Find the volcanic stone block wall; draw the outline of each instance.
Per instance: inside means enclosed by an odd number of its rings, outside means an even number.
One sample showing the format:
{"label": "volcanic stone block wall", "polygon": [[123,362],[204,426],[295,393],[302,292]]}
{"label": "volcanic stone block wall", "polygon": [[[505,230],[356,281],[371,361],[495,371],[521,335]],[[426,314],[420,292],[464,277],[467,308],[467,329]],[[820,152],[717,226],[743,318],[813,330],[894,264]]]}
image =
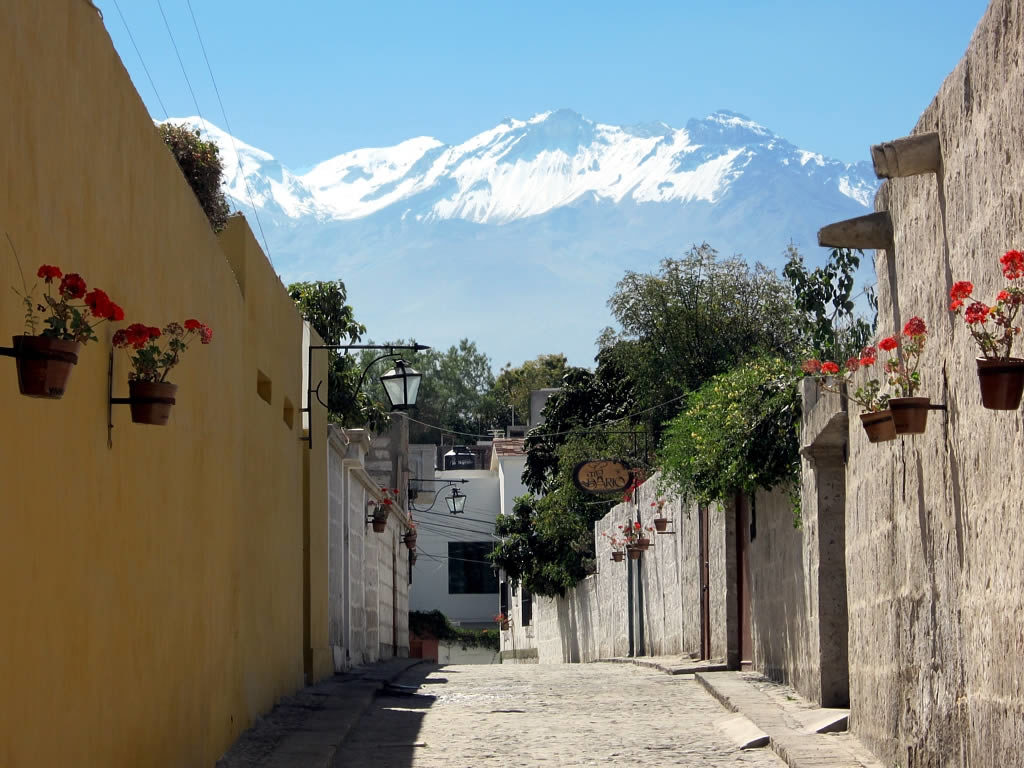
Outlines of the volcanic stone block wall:
{"label": "volcanic stone block wall", "polygon": [[937,131],[943,156],[939,173],[889,180],[876,198],[876,209],[890,211],[894,227],[894,247],[877,253],[880,333],[893,333],[914,314],[925,318],[931,333],[922,361],[923,394],[949,409],[930,413],[926,434],[870,446],[859,428],[850,431],[847,491],[847,573],[849,584],[852,728],[890,763],[911,766],[1016,765],[1024,738],[1024,675],[1020,661],[1024,647],[1024,572],[1020,531],[1024,516],[1020,464],[1024,443],[1020,411],[986,411],[981,407],[975,370],[975,348],[964,325],[947,311],[950,286],[956,280],[972,280],[976,294],[990,302],[1005,283],[996,260],[1007,250],[1024,248],[1024,42],[1024,14],[1020,0],[994,0],[984,15],[966,53],[917,124],[914,133]]}

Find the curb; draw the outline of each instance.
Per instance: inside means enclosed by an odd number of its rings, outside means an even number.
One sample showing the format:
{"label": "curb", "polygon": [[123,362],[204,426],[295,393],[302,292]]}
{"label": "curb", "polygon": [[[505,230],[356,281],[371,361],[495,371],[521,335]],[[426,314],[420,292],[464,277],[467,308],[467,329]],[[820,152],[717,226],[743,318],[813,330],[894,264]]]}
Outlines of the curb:
{"label": "curb", "polygon": [[678,675],[697,674],[703,672],[727,671],[728,667],[724,664],[693,663],[689,664],[668,664],[640,657],[612,657],[597,660],[593,663],[608,663],[631,664],[638,666],[655,669],[669,675]]}

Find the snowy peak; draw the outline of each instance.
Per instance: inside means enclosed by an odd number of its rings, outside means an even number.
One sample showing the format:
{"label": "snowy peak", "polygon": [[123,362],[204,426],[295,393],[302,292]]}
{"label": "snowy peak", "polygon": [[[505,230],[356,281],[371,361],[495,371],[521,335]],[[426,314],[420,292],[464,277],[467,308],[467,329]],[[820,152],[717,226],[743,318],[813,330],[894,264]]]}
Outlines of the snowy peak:
{"label": "snowy peak", "polygon": [[752,184],[764,185],[767,177],[803,179],[820,193],[822,187],[867,207],[878,185],[867,163],[851,165],[796,148],[785,139],[740,113],[721,109],[678,130],[662,122],[622,127],[597,123],[569,109],[559,109],[524,119],[509,118],[457,145],[447,145],[432,137],[417,137],[389,147],[357,149],[321,162],[304,175],[293,174],[270,154],[235,139],[217,127],[194,118],[171,119],[194,126],[220,146],[225,165],[227,194],[248,207],[250,194],[256,208],[274,211],[288,218],[344,221],[389,214],[400,220],[428,221],[458,219],[483,224],[504,224],[588,201],[609,204],[714,204]]}

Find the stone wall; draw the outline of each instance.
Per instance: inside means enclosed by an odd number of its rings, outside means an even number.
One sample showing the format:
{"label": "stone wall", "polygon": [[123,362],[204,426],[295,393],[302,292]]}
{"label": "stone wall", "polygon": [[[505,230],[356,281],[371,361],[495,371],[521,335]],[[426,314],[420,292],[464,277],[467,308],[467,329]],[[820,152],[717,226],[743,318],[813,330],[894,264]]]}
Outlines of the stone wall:
{"label": "stone wall", "polygon": [[1024,6],[1020,0],[992,0],[964,56],[919,121],[913,132],[938,132],[943,161],[938,173],[888,180],[876,198],[876,209],[890,211],[894,228],[894,247],[877,253],[880,334],[896,331],[913,315],[923,316],[932,332],[922,362],[922,394],[947,405],[948,411],[932,411],[925,434],[871,446],[858,428],[851,430],[847,489],[847,572],[849,585],[852,728],[888,761],[906,766],[1019,765],[1019,749],[1024,740],[1024,694],[1019,659],[1024,648],[1024,574],[1020,530],[1024,515],[1018,459],[1024,449],[1021,412],[986,411],[980,405],[974,360],[977,352],[963,323],[946,311],[953,281],[972,280],[978,297],[990,302],[1004,282],[996,259],[1007,250],[1024,246],[1024,133],[1020,128],[1024,102]]}

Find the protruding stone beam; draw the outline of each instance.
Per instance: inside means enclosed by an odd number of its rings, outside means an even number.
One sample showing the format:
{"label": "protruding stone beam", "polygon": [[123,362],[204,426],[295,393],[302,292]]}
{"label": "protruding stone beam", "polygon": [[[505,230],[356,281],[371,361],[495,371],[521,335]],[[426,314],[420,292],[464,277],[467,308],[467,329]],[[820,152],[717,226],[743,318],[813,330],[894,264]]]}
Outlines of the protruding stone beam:
{"label": "protruding stone beam", "polygon": [[893,242],[893,228],[890,214],[886,211],[871,214],[841,221],[828,225],[818,231],[818,241],[820,246],[838,248],[861,249],[890,249]]}
{"label": "protruding stone beam", "polygon": [[878,178],[894,178],[905,177],[938,171],[941,164],[941,150],[938,132],[931,132],[902,138],[872,146],[870,150],[875,173]]}

